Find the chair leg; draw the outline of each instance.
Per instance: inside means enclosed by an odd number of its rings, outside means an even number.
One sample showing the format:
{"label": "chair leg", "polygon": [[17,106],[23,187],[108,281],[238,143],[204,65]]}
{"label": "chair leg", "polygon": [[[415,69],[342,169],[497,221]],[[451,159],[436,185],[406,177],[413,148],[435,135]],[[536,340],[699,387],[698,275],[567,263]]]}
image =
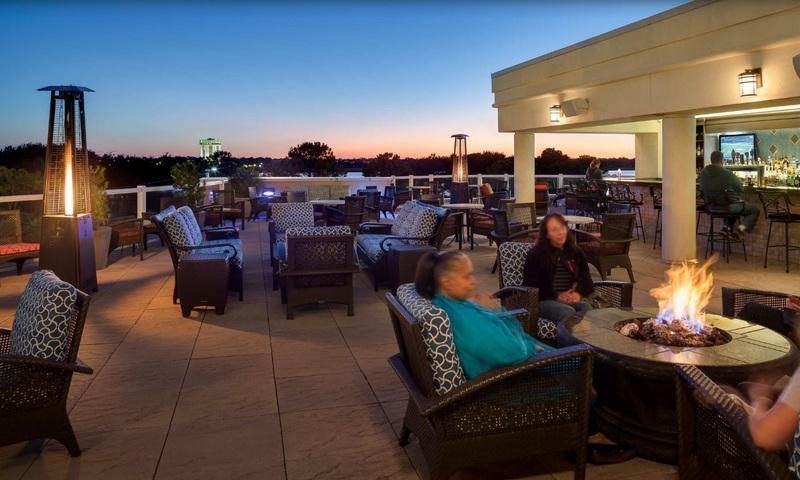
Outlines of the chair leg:
{"label": "chair leg", "polygon": [[784,222],[784,227],[785,233],[784,237],[785,261],[785,270],[787,274],[789,271],[789,222]]}
{"label": "chair leg", "polygon": [[657,217],[655,230],[653,242],[653,249],[656,249],[656,245],[660,232],[660,230],[661,210],[657,210]]}
{"label": "chair leg", "polygon": [[763,267],[767,268],[768,253],[770,246],[771,232],[773,224],[773,222],[769,221],[768,235],[767,238],[764,256],[764,260]]}
{"label": "chair leg", "polygon": [[64,445],[72,457],[78,457],[81,455],[81,451],[70,422],[65,411],[64,416],[64,421],[65,423],[62,430],[58,435],[53,437],[55,439]]}
{"label": "chair leg", "polygon": [[491,272],[493,274],[495,274],[497,270],[499,261],[499,253],[498,253],[494,262]]}
{"label": "chair leg", "polygon": [[16,265],[16,271],[17,275],[21,275],[22,274],[23,266],[25,262],[27,259],[18,259],[14,261]]}

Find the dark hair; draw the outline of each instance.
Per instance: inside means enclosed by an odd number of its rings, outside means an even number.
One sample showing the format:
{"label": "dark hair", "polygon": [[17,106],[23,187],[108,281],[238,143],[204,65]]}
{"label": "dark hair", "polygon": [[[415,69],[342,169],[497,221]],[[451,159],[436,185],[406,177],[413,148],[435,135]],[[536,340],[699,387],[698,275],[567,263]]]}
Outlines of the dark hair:
{"label": "dark hair", "polygon": [[428,299],[433,299],[438,287],[438,282],[443,275],[452,272],[459,259],[466,258],[465,254],[459,251],[446,251],[444,252],[428,252],[418,261],[415,279],[415,288],[420,295]]}
{"label": "dark hair", "polygon": [[574,236],[565,218],[560,213],[550,213],[544,217],[540,224],[539,234],[535,245],[534,250],[541,254],[545,254],[544,258],[555,258],[554,247],[549,240],[547,230],[547,225],[551,219],[555,219],[561,223],[567,230],[567,237],[562,249],[569,257],[574,256],[577,248]]}
{"label": "dark hair", "polygon": [[722,163],[723,159],[723,155],[722,152],[718,151],[713,151],[710,156],[710,160],[712,164],[718,164]]}

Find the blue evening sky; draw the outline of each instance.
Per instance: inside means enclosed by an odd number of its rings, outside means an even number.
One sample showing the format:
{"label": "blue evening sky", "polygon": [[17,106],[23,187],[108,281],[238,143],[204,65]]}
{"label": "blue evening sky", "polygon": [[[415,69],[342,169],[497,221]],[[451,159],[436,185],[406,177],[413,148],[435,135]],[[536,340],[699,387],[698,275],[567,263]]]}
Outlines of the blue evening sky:
{"label": "blue evening sky", "polygon": [[[491,73],[676,6],[682,2],[661,0],[466,2],[399,2],[183,3],[134,2],[109,5],[102,2],[28,3],[0,3],[0,66],[0,146],[46,141],[48,94],[35,91],[40,86],[70,83],[94,88],[86,101],[88,145],[95,151],[155,155],[165,153],[197,155],[200,137],[218,137],[235,156],[284,156],[289,147],[305,140],[328,142],[338,157],[372,156],[385,150],[411,156],[450,152],[452,132],[470,133],[470,151],[492,149],[512,153],[513,135],[498,133],[490,80]],[[571,154],[633,154],[633,139],[627,136],[546,136],[537,137],[537,150],[553,145]]]}

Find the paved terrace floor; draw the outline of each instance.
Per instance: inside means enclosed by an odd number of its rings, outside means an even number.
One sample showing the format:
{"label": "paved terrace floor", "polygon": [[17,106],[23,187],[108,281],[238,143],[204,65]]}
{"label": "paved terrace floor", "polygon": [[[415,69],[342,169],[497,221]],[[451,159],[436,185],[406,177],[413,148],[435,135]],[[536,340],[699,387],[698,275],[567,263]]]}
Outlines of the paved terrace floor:
{"label": "paved terrace floor", "polygon": [[[282,479],[424,478],[424,461],[417,441],[402,449],[396,442],[407,396],[386,361],[397,349],[383,300],[384,291],[374,292],[364,275],[356,275],[356,316],[347,318],[344,306],[314,306],[298,311],[295,320],[287,321],[277,293],[271,291],[267,230],[265,222],[251,223],[242,234],[246,256],[245,301],[240,303],[232,293],[224,316],[206,310],[183,319],[178,306],[171,303],[173,275],[168,253],[162,248],[149,251],[144,261],[115,253],[113,265],[99,272],[100,291],[93,297],[79,356],[96,370],[93,376],[75,376],[70,394],[70,415],[84,454],[72,460],[61,445],[47,440],[40,450],[21,444],[0,448],[0,479]],[[709,310],[720,312],[720,286],[742,286],[786,291],[799,283],[796,264],[793,273],[783,274],[780,264],[764,270],[756,258],[745,264],[735,255],[730,264],[717,264],[715,293]],[[572,479],[571,467],[562,455],[532,456],[528,461],[461,472],[459,478],[513,478]],[[632,254],[637,281],[634,299],[636,305],[655,305],[646,290],[660,283],[665,268],[651,244],[635,243]],[[588,469],[589,479],[678,478],[674,467],[637,459],[625,463]],[[0,325],[10,327],[16,302],[29,275],[0,274]],[[497,278],[489,273],[496,249],[483,243],[470,253],[482,288],[495,290]],[[613,278],[624,279],[622,269]]]}

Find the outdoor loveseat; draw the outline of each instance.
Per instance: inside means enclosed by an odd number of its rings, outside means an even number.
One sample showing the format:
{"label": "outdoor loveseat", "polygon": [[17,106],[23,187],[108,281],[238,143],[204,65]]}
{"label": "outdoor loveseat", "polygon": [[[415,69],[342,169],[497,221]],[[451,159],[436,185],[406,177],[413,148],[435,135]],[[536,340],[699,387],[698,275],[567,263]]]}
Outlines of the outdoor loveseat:
{"label": "outdoor loveseat", "polygon": [[[224,254],[228,257],[229,271],[229,289],[238,292],[240,300],[243,300],[243,271],[244,259],[241,241],[238,237],[238,231],[233,227],[225,227],[201,229],[191,208],[184,206],[177,209],[170,207],[150,217],[158,227],[170,253],[176,277],[175,288],[173,292],[173,303],[177,303],[178,266],[182,257],[188,253]],[[196,278],[191,280],[201,282],[204,278]]]}
{"label": "outdoor loveseat", "polygon": [[440,249],[444,240],[455,233],[451,227],[461,219],[461,214],[456,214],[445,208],[430,205],[416,201],[405,202],[403,207],[398,213],[393,223],[363,223],[360,227],[356,242],[358,255],[361,262],[366,268],[376,290],[388,280],[388,269],[387,254],[393,245],[406,244],[431,245]]}
{"label": "outdoor loveseat", "polygon": [[22,242],[21,219],[20,210],[8,210],[6,211],[0,211],[0,262],[14,262],[16,265],[17,274],[20,275],[24,264],[26,260],[39,257],[40,243],[28,243]]}

